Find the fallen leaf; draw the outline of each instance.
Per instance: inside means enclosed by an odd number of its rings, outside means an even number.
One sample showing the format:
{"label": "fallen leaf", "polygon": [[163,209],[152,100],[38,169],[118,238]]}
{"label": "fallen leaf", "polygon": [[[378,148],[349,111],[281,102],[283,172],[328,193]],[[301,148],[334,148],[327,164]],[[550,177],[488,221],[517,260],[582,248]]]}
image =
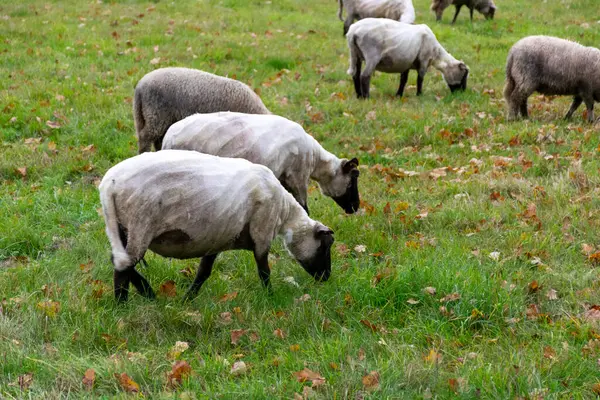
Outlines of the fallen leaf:
{"label": "fallen leaf", "polygon": [[366,250],[366,246],[364,245],[358,245],[354,247],[354,251],[358,253],[364,253]]}
{"label": "fallen leaf", "polygon": [[246,373],[248,369],[247,366],[244,361],[236,361],[232,366],[230,372],[231,375],[238,376]]}
{"label": "fallen leaf", "polygon": [[592,385],[592,391],[598,396],[600,396],[600,382],[599,382]]}
{"label": "fallen leaf", "polygon": [[437,294],[435,293],[437,292],[435,287],[426,287],[422,290],[426,293],[433,296],[433,295]]}
{"label": "fallen leaf", "polygon": [[377,326],[373,324],[369,321],[365,319],[363,319],[359,321],[361,322],[361,323],[370,329],[371,329],[372,332],[377,332]]}
{"label": "fallen leaf", "polygon": [[116,372],[114,375],[115,377],[118,381],[124,391],[130,393],[137,393],[141,390],[140,389],[139,385],[134,381],[125,373],[117,374]]}
{"label": "fallen leaf", "polygon": [[371,371],[369,374],[362,377],[362,383],[368,391],[375,391],[379,389],[380,387],[380,376],[378,372],[376,371]]}
{"label": "fallen leaf", "polygon": [[95,380],[95,371],[90,368],[85,371],[84,376],[82,380],[82,382],[84,386],[87,390],[91,390],[93,387]]}
{"label": "fallen leaf", "polygon": [[16,168],[16,172],[24,178],[27,176],[27,168],[25,167],[18,167],[20,168]]}
{"label": "fallen leaf", "polygon": [[425,362],[429,363],[430,364],[436,364],[440,363],[442,359],[442,355],[432,348],[429,352],[424,358]]}
{"label": "fallen leaf", "polygon": [[294,300],[295,305],[296,304],[301,302],[305,302],[311,299],[311,296],[309,294],[305,294],[300,297]]}
{"label": "fallen leaf", "polygon": [[590,245],[588,244],[584,243],[581,245],[583,254],[588,256],[595,252],[595,247],[592,245]]}
{"label": "fallen leaf", "polygon": [[376,119],[376,112],[373,110],[367,113],[365,117],[366,120],[371,120],[371,121]]}
{"label": "fallen leaf", "polygon": [[440,302],[451,302],[459,300],[461,297],[461,295],[459,293],[455,292],[447,295],[440,299]]}
{"label": "fallen leaf", "polygon": [[299,351],[300,349],[300,345],[298,344],[292,344],[294,345],[290,345],[290,351],[295,352]]}
{"label": "fallen leaf", "polygon": [[358,352],[358,357],[359,361],[364,361],[366,357],[366,353],[364,349],[365,348],[360,348]]}
{"label": "fallen leaf", "polygon": [[278,328],[273,331],[273,335],[278,338],[283,339],[287,336],[286,335],[284,331],[279,328]]}
{"label": "fallen leaf", "polygon": [[229,293],[222,296],[219,300],[219,302],[231,301],[232,300],[236,298],[238,294],[237,290],[236,292]]}
{"label": "fallen leaf", "polygon": [[546,298],[547,296],[548,300],[558,300],[557,291],[553,289],[549,289],[546,293]]}
{"label": "fallen leaf", "polygon": [[544,359],[545,358],[549,359],[553,359],[556,357],[556,353],[554,349],[550,346],[545,346],[543,350]]}
{"label": "fallen leaf", "polygon": [[158,57],[154,58],[150,60],[150,64],[155,65],[159,63],[160,63],[161,57]]}
{"label": "fallen leaf", "polygon": [[60,123],[56,121],[52,121],[48,120],[47,122],[46,120],[46,125],[51,128],[53,129],[57,129],[61,127]]}
{"label": "fallen leaf", "polygon": [[175,297],[176,295],[176,285],[175,281],[171,280],[168,280],[163,283],[160,286],[159,290],[159,294],[166,297]]}
{"label": "fallen leaf", "polygon": [[237,345],[239,341],[247,332],[247,330],[243,329],[235,329],[237,330],[233,330],[230,332],[231,338],[231,344],[236,345]]}
{"label": "fallen leaf", "polygon": [[319,374],[305,367],[303,370],[293,373],[293,374],[300,383],[303,383],[308,381],[312,381],[312,387],[316,387],[321,385],[325,383],[325,379]]}
{"label": "fallen leaf", "polygon": [[228,325],[232,323],[233,321],[231,312],[224,312],[220,314],[220,323],[224,325]]}
{"label": "fallen leaf", "polygon": [[176,359],[184,352],[189,348],[189,344],[187,342],[181,341],[176,341],[175,345],[171,348],[167,354],[167,358],[171,360],[175,360]]}
{"label": "fallen leaf", "polygon": [[532,294],[536,292],[540,289],[540,287],[537,281],[535,280],[528,284],[528,290],[530,294]]}
{"label": "fallen leaf", "polygon": [[407,301],[408,304],[415,305],[420,303],[420,301],[410,298]]}
{"label": "fallen leaf", "polygon": [[183,360],[178,360],[172,365],[172,369],[167,375],[167,386],[171,388],[175,388],[181,384],[183,379],[191,374],[192,371],[189,363]]}
{"label": "fallen leaf", "polygon": [[33,373],[27,373],[18,377],[18,383],[21,390],[26,390],[30,387],[33,382]]}

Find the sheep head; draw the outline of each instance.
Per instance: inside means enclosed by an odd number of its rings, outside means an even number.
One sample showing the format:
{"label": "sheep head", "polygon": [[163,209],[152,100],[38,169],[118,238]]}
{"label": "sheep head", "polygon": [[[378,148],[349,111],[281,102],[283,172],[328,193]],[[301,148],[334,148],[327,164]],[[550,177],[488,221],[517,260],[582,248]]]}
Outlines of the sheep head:
{"label": "sheep head", "polygon": [[311,227],[307,226],[301,229],[291,232],[286,235],[286,246],[291,253],[305,270],[318,281],[327,281],[331,273],[331,247],[334,241],[333,231],[321,223],[317,222]]}
{"label": "sheep head", "polygon": [[466,90],[467,84],[467,80],[469,72],[469,68],[461,61],[457,61],[452,63],[446,63],[442,69],[442,74],[451,92],[455,92],[457,90]]}

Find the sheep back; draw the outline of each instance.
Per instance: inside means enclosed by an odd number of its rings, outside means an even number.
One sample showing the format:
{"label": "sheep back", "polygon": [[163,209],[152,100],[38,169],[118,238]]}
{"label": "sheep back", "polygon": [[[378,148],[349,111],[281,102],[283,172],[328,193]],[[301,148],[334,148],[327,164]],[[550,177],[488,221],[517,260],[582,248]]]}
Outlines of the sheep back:
{"label": "sheep back", "polygon": [[150,150],[150,144],[154,144],[157,150],[167,129],[174,123],[194,113],[208,113],[220,111],[232,111],[256,114],[268,114],[269,110],[265,107],[260,98],[253,90],[243,83],[233,79],[223,77],[202,71],[185,68],[161,68],[153,71],[145,75],[136,85],[134,99],[134,119],[141,152]]}

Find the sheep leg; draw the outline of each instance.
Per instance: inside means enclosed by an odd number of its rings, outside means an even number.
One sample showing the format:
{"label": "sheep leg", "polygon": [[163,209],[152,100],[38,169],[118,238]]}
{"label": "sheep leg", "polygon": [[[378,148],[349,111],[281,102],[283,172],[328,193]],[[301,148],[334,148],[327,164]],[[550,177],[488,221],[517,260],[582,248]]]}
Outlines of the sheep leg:
{"label": "sheep leg", "polygon": [[139,134],[138,137],[138,154],[142,154],[142,153],[151,151],[152,142],[150,140],[146,139],[146,134]]}
{"label": "sheep leg", "polygon": [[369,98],[370,86],[370,81],[371,77],[368,75],[361,75],[360,79],[362,95],[363,98]]}
{"label": "sheep leg", "polygon": [[268,262],[268,254],[269,254],[268,250],[263,254],[259,256],[255,250],[254,255],[257,266],[259,276],[264,287],[270,292],[272,292],[272,287],[270,281],[270,268]]}
{"label": "sheep leg", "polygon": [[370,82],[371,76],[374,72],[376,67],[380,60],[380,55],[374,56],[376,55],[371,55],[370,57],[368,56],[365,57],[365,67],[364,71],[360,75],[361,84],[361,88],[362,94],[364,98],[368,98],[370,90]]}
{"label": "sheep leg", "polygon": [[409,72],[411,70],[406,70],[405,72],[401,73],[401,76],[399,88],[396,94],[396,96],[401,97],[403,96],[403,93],[408,80]]}
{"label": "sheep leg", "polygon": [[157,139],[153,142],[155,151],[160,151],[162,148],[163,137],[162,137],[158,139]]}
{"label": "sheep leg", "polygon": [[184,301],[188,301],[194,298],[205,281],[208,279],[211,274],[213,265],[218,255],[218,253],[211,255],[207,255],[202,258],[195,278],[193,282],[184,296]]}
{"label": "sheep leg", "polygon": [[472,8],[468,9],[470,10],[470,20],[472,24],[473,21],[473,17],[474,9]]}
{"label": "sheep leg", "polygon": [[418,96],[422,95],[422,89],[423,85],[424,77],[425,74],[420,71],[419,71],[417,79],[417,94]]}
{"label": "sheep leg", "polygon": [[120,271],[114,270],[114,288],[115,298],[118,303],[123,303],[127,301],[128,297],[129,285],[130,281],[130,277],[128,269],[124,270],[125,271]]}
{"label": "sheep leg", "polygon": [[527,98],[525,98],[520,104],[520,114],[521,114],[523,118],[527,119],[528,117]]}
{"label": "sheep leg", "polygon": [[587,120],[590,124],[594,122],[594,100],[593,96],[584,96],[583,99],[587,109]]}
{"label": "sheep leg", "polygon": [[566,121],[566,119],[570,119],[575,111],[576,111],[583,101],[582,97],[578,96],[574,96],[573,101],[570,108],[564,118]]}
{"label": "sheep leg", "polygon": [[350,13],[347,16],[346,20],[344,21],[343,32],[343,36],[346,36],[347,32],[348,32],[349,28],[353,22],[354,18],[354,15]]}
{"label": "sheep leg", "polygon": [[455,8],[455,14],[453,19],[451,23],[452,24],[454,24],[457,18],[462,7],[462,5],[456,5]]}
{"label": "sheep leg", "polygon": [[361,59],[357,57],[356,59],[355,68],[355,72],[353,76],[353,80],[356,94],[359,99],[363,97],[362,93],[361,82],[360,80],[362,63]]}
{"label": "sheep leg", "polygon": [[130,281],[142,296],[153,300],[156,296],[149,283],[133,266],[129,271],[129,277]]}

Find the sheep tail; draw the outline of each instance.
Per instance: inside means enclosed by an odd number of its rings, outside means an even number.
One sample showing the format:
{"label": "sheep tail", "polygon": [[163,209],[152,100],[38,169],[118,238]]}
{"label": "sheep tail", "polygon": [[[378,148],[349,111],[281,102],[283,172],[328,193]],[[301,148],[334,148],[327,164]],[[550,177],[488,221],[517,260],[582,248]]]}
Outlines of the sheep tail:
{"label": "sheep tail", "polygon": [[513,56],[510,52],[507,59],[506,72],[506,82],[504,90],[504,98],[508,100],[511,96],[516,86],[516,83],[514,79],[512,71],[513,61]]}
{"label": "sheep tail", "polygon": [[141,90],[135,90],[134,97],[133,106],[134,122],[135,120],[136,131],[139,132],[144,128],[145,124],[145,120],[143,115],[142,102],[142,95]]}
{"label": "sheep tail", "polygon": [[111,245],[112,253],[112,257],[111,257],[115,270],[120,271],[125,270],[134,264],[130,256],[127,252],[121,237],[124,233],[119,225],[117,215],[114,195],[109,197],[102,191],[100,195],[106,226],[106,233]]}
{"label": "sheep tail", "polygon": [[342,21],[343,21],[342,15],[343,11],[343,0],[338,0],[339,4],[338,15],[339,20]]}
{"label": "sheep tail", "polygon": [[347,74],[353,76],[356,71],[356,67],[359,55],[358,54],[358,49],[357,38],[354,34],[353,31],[349,31],[347,35],[348,42],[350,55],[349,63],[349,69],[347,70]]}

